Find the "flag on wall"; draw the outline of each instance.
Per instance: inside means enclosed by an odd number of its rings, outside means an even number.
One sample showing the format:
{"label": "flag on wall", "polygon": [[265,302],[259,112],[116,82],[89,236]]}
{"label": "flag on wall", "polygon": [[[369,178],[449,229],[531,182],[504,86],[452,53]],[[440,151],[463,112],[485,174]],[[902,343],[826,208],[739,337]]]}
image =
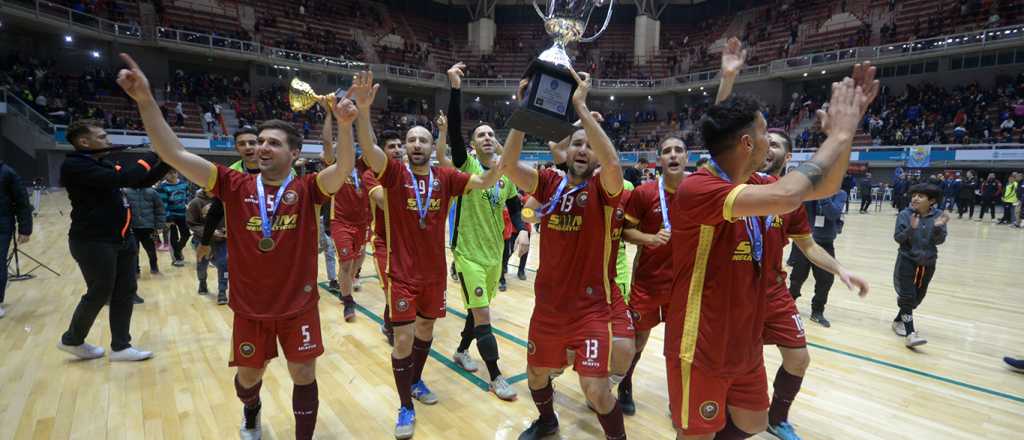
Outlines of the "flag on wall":
{"label": "flag on wall", "polygon": [[907,153],[906,166],[913,168],[926,168],[930,166],[930,146],[914,146],[907,149]]}

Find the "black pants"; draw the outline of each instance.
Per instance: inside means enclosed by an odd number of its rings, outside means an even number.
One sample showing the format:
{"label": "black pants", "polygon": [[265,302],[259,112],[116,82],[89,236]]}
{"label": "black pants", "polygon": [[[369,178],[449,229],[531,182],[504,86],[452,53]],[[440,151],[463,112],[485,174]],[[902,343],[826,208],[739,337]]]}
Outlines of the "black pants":
{"label": "black pants", "polygon": [[912,315],[913,310],[917,308],[923,301],[936,268],[935,264],[927,266],[922,266],[910,259],[899,255],[894,268],[894,286],[898,296],[897,301],[901,314]]}
{"label": "black pants", "polygon": [[[141,245],[144,249],[148,257],[150,270],[152,272],[159,272],[156,247],[153,239],[154,229],[144,228],[133,228],[133,232],[139,245]],[[140,271],[138,261],[136,261],[136,274]],[[140,256],[137,247],[136,252],[137,256]]]}
{"label": "black pants", "polygon": [[76,346],[84,343],[97,315],[109,300],[109,317],[111,332],[111,347],[115,352],[131,347],[130,324],[133,307],[132,298],[137,289],[135,267],[137,256],[137,246],[135,238],[130,235],[123,242],[117,243],[86,241],[71,239],[69,245],[71,254],[79,266],[87,287],[87,292],[82,297],[74,312],[69,328],[62,336],[62,341],[65,345]]}
{"label": "black pants", "polygon": [[183,260],[184,258],[182,251],[186,245],[190,237],[190,231],[184,218],[175,218],[170,220],[171,224],[169,232],[169,238],[173,253],[174,260]]}
{"label": "black pants", "polygon": [[1015,207],[1012,203],[1001,202],[1003,209],[1003,216],[999,223],[1013,223],[1015,219],[1014,213],[1013,211]]}
{"label": "black pants", "polygon": [[[791,253],[793,268],[790,278],[790,292],[794,299],[801,297],[800,291],[803,285],[812,269],[815,281],[815,293],[812,299],[812,313],[823,313],[828,297],[829,292],[834,282],[834,275],[827,271],[812,264],[794,243]],[[834,241],[814,241],[820,246],[831,256],[835,256]]]}
{"label": "black pants", "polygon": [[910,197],[905,194],[894,197],[897,201],[896,206],[897,211],[901,211],[909,206]]}
{"label": "black pants", "polygon": [[975,208],[973,199],[960,199],[957,203],[959,217],[962,217],[964,213],[969,211],[969,219],[973,217]]}
{"label": "black pants", "polygon": [[861,201],[860,212],[867,212],[870,206],[873,199],[869,191],[867,194],[861,195]]}
{"label": "black pants", "polygon": [[844,213],[848,213],[849,212],[850,198],[850,190],[842,190],[846,193],[847,197],[846,197]]}
{"label": "black pants", "polygon": [[986,212],[990,212],[990,218],[995,220],[995,199],[992,197],[983,197],[981,203],[981,209],[979,219],[983,219]]}
{"label": "black pants", "polygon": [[0,303],[4,302],[8,276],[7,265],[7,261],[12,240],[14,233],[12,232],[5,233],[0,233],[0,261],[4,265],[4,269],[0,269]]}
{"label": "black pants", "polygon": [[510,257],[514,251],[515,247],[516,235],[513,235],[512,237],[504,241],[504,245],[502,257],[502,265],[500,279],[501,281],[505,281],[505,276],[507,272],[507,267]]}

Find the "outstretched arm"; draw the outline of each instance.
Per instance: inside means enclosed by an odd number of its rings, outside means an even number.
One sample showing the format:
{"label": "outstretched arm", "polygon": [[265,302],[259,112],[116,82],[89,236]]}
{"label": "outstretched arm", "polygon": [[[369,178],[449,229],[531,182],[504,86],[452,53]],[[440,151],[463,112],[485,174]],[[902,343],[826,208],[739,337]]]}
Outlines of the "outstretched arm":
{"label": "outstretched arm", "polygon": [[612,143],[600,125],[596,117],[591,113],[586,104],[587,95],[591,86],[591,80],[590,75],[584,72],[580,74],[571,69],[570,71],[578,83],[572,99],[577,113],[580,117],[581,124],[586,133],[588,143],[595,154],[601,167],[600,176],[602,186],[608,195],[617,195],[623,190],[623,175],[618,156]]}
{"label": "outstretched arm", "polygon": [[435,120],[435,123],[438,128],[438,138],[436,144],[436,157],[441,167],[446,168],[457,168],[452,159],[448,157],[448,140],[449,136],[448,131],[448,119],[442,110]]}
{"label": "outstretched arm", "polygon": [[321,100],[321,104],[325,107],[326,114],[325,115],[321,132],[322,146],[322,151],[320,157],[322,162],[327,165],[335,164],[335,155],[332,116],[333,109],[336,104],[336,98],[333,94],[329,94]]}
{"label": "outstretched arm", "polygon": [[451,145],[452,163],[455,168],[461,168],[468,158],[465,141],[462,135],[461,88],[461,80],[464,75],[466,66],[462,61],[452,66],[447,72],[451,88],[448,111],[448,139]]}
{"label": "outstretched arm", "polygon": [[127,69],[121,69],[118,74],[117,82],[136,103],[143,121],[144,126],[154,150],[161,159],[176,169],[190,181],[203,185],[210,181],[216,170],[212,163],[201,157],[186,150],[165,120],[152,93],[148,80],[138,65],[129,55],[123,53],[119,55],[127,65]]}
{"label": "outstretched arm", "polygon": [[742,43],[735,37],[731,37],[726,44],[722,54],[720,85],[716,97],[716,104],[720,103],[730,96],[737,77],[744,64],[747,54],[746,49],[742,49]]}
{"label": "outstretched arm", "polygon": [[[504,175],[508,176],[515,185],[528,193],[534,192],[537,186],[538,180],[538,174],[537,170],[519,161],[522,149],[525,134],[519,130],[511,129],[505,143],[504,150],[499,167]],[[528,85],[528,80],[524,79],[520,81],[517,97],[521,100],[525,89]]]}
{"label": "outstretched arm", "polygon": [[867,295],[870,288],[868,282],[861,277],[847,270],[832,256],[809,236],[806,236],[798,238],[794,237],[794,242],[811,263],[839,277],[842,282],[852,291],[855,287],[858,291],[858,295],[862,297]]}
{"label": "outstretched arm", "polygon": [[354,103],[346,96],[331,109],[338,122],[338,143],[334,159],[335,163],[319,173],[318,178],[324,189],[331,193],[337,192],[351,173],[354,165],[353,123],[359,112]]}
{"label": "outstretched arm", "polygon": [[351,96],[355,101],[358,108],[357,125],[357,132],[358,140],[363,152],[362,156],[367,165],[378,175],[383,171],[387,164],[387,154],[375,143],[371,121],[371,106],[379,88],[379,84],[373,84],[373,76],[372,72],[367,71],[358,73],[353,79],[353,84],[349,89]]}

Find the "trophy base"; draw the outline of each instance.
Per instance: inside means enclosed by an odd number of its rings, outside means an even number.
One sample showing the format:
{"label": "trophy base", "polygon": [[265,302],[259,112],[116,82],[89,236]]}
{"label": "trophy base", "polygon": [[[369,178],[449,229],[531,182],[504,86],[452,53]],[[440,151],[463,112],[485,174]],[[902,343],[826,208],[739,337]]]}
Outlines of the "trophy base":
{"label": "trophy base", "polygon": [[558,142],[571,135],[578,129],[572,125],[571,121],[575,121],[576,115],[572,103],[572,96],[578,85],[569,70],[555,64],[535,59],[531,63],[523,77],[529,79],[529,84],[525,92],[523,100],[519,102],[509,121],[508,126],[534,136],[553,142]]}

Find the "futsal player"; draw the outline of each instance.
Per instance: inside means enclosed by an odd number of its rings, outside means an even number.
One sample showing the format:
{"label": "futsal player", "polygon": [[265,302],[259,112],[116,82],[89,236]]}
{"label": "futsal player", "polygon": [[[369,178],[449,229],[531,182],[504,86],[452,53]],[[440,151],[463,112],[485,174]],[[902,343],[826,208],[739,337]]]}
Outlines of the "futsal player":
{"label": "futsal player", "polygon": [[450,199],[471,190],[493,187],[500,175],[495,163],[485,174],[473,175],[446,168],[435,168],[430,165],[435,143],[429,130],[421,126],[413,126],[406,133],[405,144],[409,165],[388,157],[386,153],[373,142],[369,111],[379,85],[374,84],[371,71],[358,74],[350,90],[360,109],[358,121],[358,138],[364,149],[362,159],[376,174],[383,192],[383,221],[375,225],[376,233],[384,238],[387,253],[384,274],[387,279],[387,291],[390,317],[394,332],[392,364],[401,405],[394,435],[399,439],[411,438],[414,434],[415,416],[412,397],[428,405],[437,403],[438,399],[422,380],[421,375],[431,347],[434,321],[445,316],[446,269],[444,240],[446,217]]}
{"label": "futsal player", "polygon": [[[354,167],[341,188],[332,198],[330,216],[330,238],[334,243],[340,264],[337,276],[343,305],[343,317],[347,323],[355,320],[355,302],[352,293],[358,289],[358,271],[364,261],[366,244],[371,217],[369,197],[368,193],[374,179],[373,173],[367,169],[360,173],[359,167]],[[322,159],[326,165],[334,164],[334,137],[330,114],[324,120],[322,131],[323,150]],[[334,107],[335,98],[331,95],[327,95],[322,104],[329,109]]]}
{"label": "futsal player", "polygon": [[[530,322],[527,367],[529,389],[541,416],[518,438],[522,440],[543,438],[558,433],[558,420],[554,410],[554,393],[550,379],[568,363],[567,349],[574,353],[574,364],[585,398],[593,406],[607,439],[626,439],[622,413],[609,387],[609,359],[612,347],[612,303],[622,296],[615,283],[615,254],[612,219],[622,191],[623,174],[614,147],[586,105],[586,98],[591,86],[590,75],[571,71],[578,84],[571,101],[584,127],[573,134],[568,149],[567,173],[563,175],[552,169],[540,171],[519,161],[524,133],[513,129],[506,144],[503,171],[516,185],[530,193],[541,205],[536,215],[541,218],[540,264],[535,281],[536,301]],[[526,83],[521,81],[519,94],[520,100]],[[599,165],[601,174],[594,174]]]}
{"label": "futsal player", "polygon": [[294,385],[292,399],[297,439],[312,439],[315,428],[318,405],[318,394],[315,376],[315,360],[324,351],[320,329],[316,283],[319,209],[343,183],[353,164],[352,124],[358,112],[350,100],[345,100],[334,111],[341,127],[337,163],[320,172],[295,178],[291,173],[293,161],[299,157],[302,136],[290,123],[276,120],[266,121],[259,126],[258,163],[262,173],[255,175],[238,173],[186,151],[162,116],[146,77],[131,57],[121,54],[128,68],[119,71],[117,82],[137,104],[148,135],[157,154],[191,181],[204,183],[205,188],[218,196],[233,215],[227,219],[231,299],[229,305],[234,312],[231,365],[238,367],[235,383],[236,393],[244,405],[240,437],[245,440],[261,438],[259,394],[267,362],[277,356],[278,342],[283,349]]}
{"label": "futsal player", "polygon": [[855,65],[853,77],[834,84],[828,112],[818,112],[828,137],[812,158],[773,184],[754,172],[764,164],[768,149],[767,125],[758,102],[748,97],[731,97],[709,108],[701,123],[701,133],[711,156],[707,165],[683,180],[670,207],[672,255],[675,272],[666,328],[665,353],[672,420],[680,439],[744,439],[766,428],[769,404],[762,350],[762,336],[766,310],[765,248],[782,245],[777,234],[766,234],[765,218],[798,209],[803,201],[824,197],[838,190],[849,161],[852,140],[860,120],[879,90],[874,67]]}
{"label": "futsal player", "polygon": [[[518,395],[502,374],[498,365],[499,351],[490,322],[490,306],[497,293],[502,272],[503,252],[505,245],[503,234],[505,226],[503,215],[507,200],[518,199],[518,190],[508,177],[501,176],[492,187],[470,190],[457,197],[452,242],[454,262],[461,287],[463,301],[468,313],[460,341],[452,360],[465,371],[474,372],[479,368],[467,351],[473,339],[490,375],[489,390],[502,400],[515,400]],[[470,135],[470,144],[476,153],[475,157],[468,155],[462,133],[461,82],[466,66],[461,61],[447,71],[451,87],[447,129],[452,151],[452,165],[462,172],[479,176],[487,171],[488,164],[496,164],[498,142],[491,126],[482,124],[475,128]]]}
{"label": "futsal player", "polygon": [[[376,270],[382,290],[387,293],[387,278],[383,270],[387,267],[386,261],[387,257],[387,248],[383,237],[375,233],[377,224],[384,221],[384,212],[382,208],[385,204],[383,190],[377,181],[374,173],[367,166],[360,156],[357,166],[364,170],[364,176],[368,190],[372,218],[370,234],[374,250],[373,255]],[[406,163],[406,153],[402,138],[399,133],[393,130],[384,130],[381,135],[382,148],[389,159],[402,161]],[[390,345],[394,346],[394,334],[391,324],[388,303],[385,301],[381,331]]]}
{"label": "futsal player", "polygon": [[[766,235],[775,235],[765,242],[781,245],[765,247],[765,264],[768,301],[765,317],[763,339],[765,345],[777,345],[783,360],[775,376],[769,415],[768,432],[783,440],[800,440],[794,428],[788,421],[789,410],[801,386],[803,378],[810,363],[802,321],[793,297],[787,287],[782,257],[786,243],[791,239],[811,263],[836,276],[851,289],[856,287],[861,297],[868,293],[869,287],[866,280],[848,271],[811,237],[811,228],[805,202],[800,208],[782,215],[766,217]],[[760,171],[768,176],[770,181],[776,181],[781,175],[791,157],[792,140],[784,131],[771,130],[768,135],[769,143],[767,159]]]}

